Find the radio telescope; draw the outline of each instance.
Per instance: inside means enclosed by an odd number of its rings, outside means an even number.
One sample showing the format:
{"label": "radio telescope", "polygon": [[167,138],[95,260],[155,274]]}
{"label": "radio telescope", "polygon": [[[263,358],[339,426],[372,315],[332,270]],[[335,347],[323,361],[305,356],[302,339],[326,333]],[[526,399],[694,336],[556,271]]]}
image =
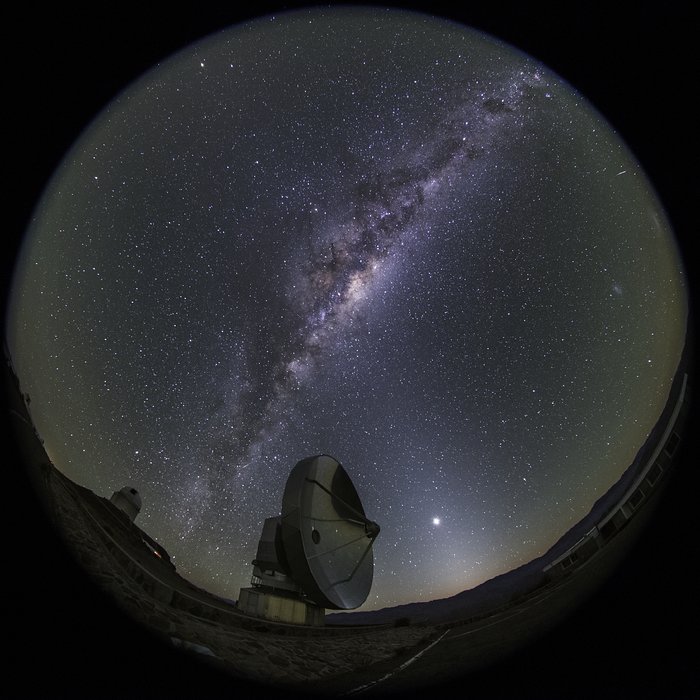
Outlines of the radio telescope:
{"label": "radio telescope", "polygon": [[317,455],[301,460],[291,471],[284,490],[281,515],[265,519],[253,567],[251,587],[240,589],[238,608],[250,614],[268,619],[299,624],[323,625],[324,609],[348,610],[359,607],[367,598],[373,581],[373,559],[372,546],[380,530],[379,525],[367,518],[357,492],[344,468],[336,459],[327,455]]}

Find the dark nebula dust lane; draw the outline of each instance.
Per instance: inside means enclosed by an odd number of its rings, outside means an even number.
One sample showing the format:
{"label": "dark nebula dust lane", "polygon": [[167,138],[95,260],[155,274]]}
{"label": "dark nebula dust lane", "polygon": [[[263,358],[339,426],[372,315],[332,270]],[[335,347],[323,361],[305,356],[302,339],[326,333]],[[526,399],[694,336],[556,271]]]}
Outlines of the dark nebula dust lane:
{"label": "dark nebula dust lane", "polygon": [[232,463],[222,469],[236,469],[236,465],[252,463],[251,447],[266,438],[273,423],[284,422],[285,413],[293,410],[294,391],[313,374],[314,364],[323,358],[328,346],[338,342],[352,316],[371,296],[374,277],[381,275],[384,262],[407,237],[421,237],[421,231],[414,230],[418,217],[424,221],[440,205],[441,190],[447,187],[476,187],[465,178],[473,174],[475,161],[493,159],[494,153],[507,147],[509,140],[518,139],[518,130],[522,129],[529,91],[546,87],[538,73],[520,70],[501,85],[491,86],[466,100],[460,95],[448,101],[463,103],[437,123],[433,141],[406,155],[390,169],[375,173],[357,185],[348,204],[352,217],[327,234],[324,247],[311,250],[292,299],[295,308],[303,312],[296,328],[287,329],[284,337],[275,336],[268,339],[274,359],[240,398],[240,404],[233,417]]}
{"label": "dark nebula dust lane", "polygon": [[138,524],[170,552],[180,572],[196,584],[232,600],[248,582],[263,519],[278,514],[285,480],[298,459],[323,452],[335,456],[347,470],[366,510],[383,528],[374,550],[377,571],[366,609],[449,596],[537,557],[583,516],[628,466],[661,412],[683,347],[687,310],[685,276],[668,220],[641,167],[609,124],[573,88],[534,59],[471,29],[425,15],[384,9],[343,7],[290,12],[233,27],[189,47],[140,76],[84,130],[37,204],[15,272],[7,331],[8,345],[35,423],[55,467],[101,496],[134,485],[144,500]]}

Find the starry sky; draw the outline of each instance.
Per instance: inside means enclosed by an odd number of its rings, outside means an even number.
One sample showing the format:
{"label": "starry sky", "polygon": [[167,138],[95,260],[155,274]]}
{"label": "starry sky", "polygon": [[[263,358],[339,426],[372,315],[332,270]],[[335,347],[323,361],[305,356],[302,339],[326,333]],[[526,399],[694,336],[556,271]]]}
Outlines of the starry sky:
{"label": "starry sky", "polygon": [[343,462],[370,516],[383,528],[375,544],[375,582],[364,609],[449,596],[537,557],[583,516],[629,465],[662,409],[682,350],[687,309],[683,271],[666,217],[639,165],[601,116],[572,88],[534,59],[465,27],[419,14],[346,8],[275,15],[218,33],[162,62],[119,95],[84,132],[55,175],[34,213],[16,269],[6,334],[12,357],[48,454],[61,472],[105,497],[127,483],[141,491],[144,507],[136,522],[167,548],[183,576],[228,599],[248,584],[263,519],[278,514],[287,474],[300,458],[325,451]]}

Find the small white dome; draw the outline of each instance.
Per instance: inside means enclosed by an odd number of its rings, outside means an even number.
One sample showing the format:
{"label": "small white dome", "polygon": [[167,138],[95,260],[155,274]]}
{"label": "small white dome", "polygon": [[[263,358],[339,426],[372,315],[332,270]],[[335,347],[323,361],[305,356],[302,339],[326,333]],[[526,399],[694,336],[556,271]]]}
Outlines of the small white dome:
{"label": "small white dome", "polygon": [[114,505],[125,513],[133,521],[140,511],[142,504],[142,500],[140,495],[136,489],[132,487],[126,486],[117,491],[115,491],[110,500]]}
{"label": "small white dome", "polygon": [[119,490],[123,496],[135,504],[138,509],[140,510],[142,504],[142,500],[140,495],[136,489],[132,487],[126,486]]}

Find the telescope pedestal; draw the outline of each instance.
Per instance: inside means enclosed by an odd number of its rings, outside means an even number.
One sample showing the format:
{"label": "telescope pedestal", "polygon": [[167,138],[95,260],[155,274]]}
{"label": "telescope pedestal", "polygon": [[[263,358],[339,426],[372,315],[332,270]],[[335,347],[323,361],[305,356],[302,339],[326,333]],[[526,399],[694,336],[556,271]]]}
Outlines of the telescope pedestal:
{"label": "telescope pedestal", "polygon": [[241,611],[251,615],[273,621],[294,624],[316,626],[324,626],[325,609],[309,603],[296,597],[280,595],[260,588],[248,587],[240,590],[237,606]]}

